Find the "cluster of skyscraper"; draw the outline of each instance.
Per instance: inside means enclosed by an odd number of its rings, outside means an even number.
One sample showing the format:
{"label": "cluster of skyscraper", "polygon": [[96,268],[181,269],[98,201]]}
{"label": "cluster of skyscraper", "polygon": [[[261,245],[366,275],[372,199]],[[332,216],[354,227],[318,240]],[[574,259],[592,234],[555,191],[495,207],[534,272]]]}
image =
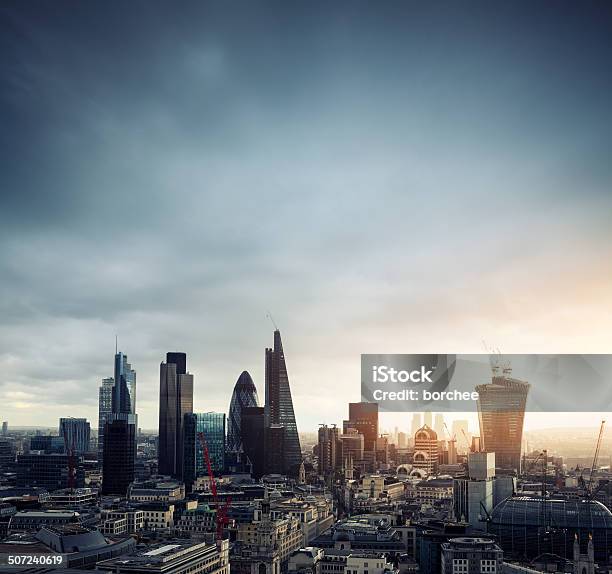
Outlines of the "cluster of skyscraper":
{"label": "cluster of skyscraper", "polygon": [[[198,477],[206,475],[207,471],[204,449],[205,443],[213,472],[222,472],[226,470],[247,471],[258,477],[266,473],[279,473],[297,475],[302,461],[300,445],[280,332],[275,330],[273,348],[265,349],[265,407],[259,407],[256,387],[249,373],[244,370],[236,382],[231,399],[228,418],[224,413],[207,412],[193,413],[194,377],[187,370],[186,353],[169,352],[160,366],[160,383],[158,473],[184,480],[188,489]],[[136,452],[137,415],[135,411],[136,395],[136,373],[127,361],[127,355],[116,352],[114,377],[103,379],[99,392],[98,454],[103,470],[103,493],[108,494],[124,494],[134,478],[134,463]]]}

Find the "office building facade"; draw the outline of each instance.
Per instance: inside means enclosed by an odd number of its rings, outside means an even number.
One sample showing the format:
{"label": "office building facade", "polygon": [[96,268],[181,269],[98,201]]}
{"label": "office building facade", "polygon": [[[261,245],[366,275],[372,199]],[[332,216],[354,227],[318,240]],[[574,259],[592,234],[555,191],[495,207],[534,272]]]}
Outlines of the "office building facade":
{"label": "office building facade", "polygon": [[441,574],[500,574],[503,570],[503,551],[493,540],[486,538],[472,537],[453,538],[442,544],[441,561]]}
{"label": "office building facade", "polygon": [[193,412],[193,376],[186,370],[186,353],[169,352],[166,356],[166,362],[160,365],[159,435],[158,450],[158,470],[159,474],[180,478],[183,470],[183,425],[185,414]]}
{"label": "office building facade", "polygon": [[476,386],[476,390],[479,394],[478,407],[481,441],[480,450],[495,453],[497,467],[520,472],[521,464],[521,451],[524,417],[529,387],[528,383],[509,377],[510,369],[505,369],[502,375],[494,371],[491,383]]}
{"label": "office building facade", "polygon": [[183,479],[188,490],[190,490],[197,477],[206,476],[208,472],[204,449],[200,435],[205,441],[213,473],[217,475],[223,473],[225,469],[226,431],[226,413],[206,412],[208,413],[188,413],[184,415],[183,432],[183,446],[184,450],[183,461]]}
{"label": "office building facade", "polygon": [[[283,449],[282,455],[284,473],[297,477],[302,460],[300,443],[293,405],[286,364],[280,332],[277,328],[274,332],[274,347],[265,349],[265,423],[267,428],[280,425],[284,428]],[[274,431],[274,436],[278,437],[278,432]]]}
{"label": "office building facade", "polygon": [[125,496],[129,486],[134,479],[134,472],[136,453],[136,443],[137,417],[135,409],[136,397],[136,371],[132,369],[125,354],[119,352],[115,354],[114,384],[112,394],[112,412],[106,416],[104,429],[103,452],[103,471],[102,494],[108,494]]}
{"label": "office building facade", "polygon": [[263,407],[252,406],[254,407],[246,407],[242,410],[241,417],[242,442],[244,452],[252,466],[252,475],[257,481],[265,472],[265,451],[264,447],[265,435],[265,415]]}
{"label": "office building facade", "polygon": [[65,450],[81,454],[89,452],[90,448],[90,423],[84,418],[60,418],[59,423],[59,435],[64,438]]}
{"label": "office building facade", "polygon": [[243,452],[242,416],[242,413],[245,408],[258,406],[258,399],[256,387],[250,375],[247,371],[243,371],[236,382],[232,395],[229,408],[227,438],[227,450],[233,452]]}
{"label": "office building facade", "polygon": [[[44,488],[51,492],[57,490],[68,488],[70,483],[69,474],[69,456],[65,454],[54,453],[50,454],[44,453],[31,453],[29,454],[18,455],[16,467],[16,486],[21,487],[39,487]],[[75,467],[74,484],[75,488],[83,488],[85,477],[83,467],[78,458],[73,463]]]}
{"label": "office building facade", "polygon": [[438,438],[436,432],[427,425],[425,425],[416,432],[414,439],[415,447],[414,446],[413,467],[425,470],[429,474],[434,474],[437,470],[439,459],[439,455]]}
{"label": "office building facade", "polygon": [[363,435],[364,439],[364,450],[374,452],[377,438],[378,438],[378,403],[370,403],[360,402],[358,403],[349,403],[349,419],[344,421],[343,426],[343,430],[346,435],[348,428],[353,428]]}
{"label": "office building facade", "polygon": [[98,461],[101,468],[103,464],[104,438],[104,429],[107,417],[112,413],[112,402],[114,383],[114,377],[103,378],[99,391],[98,420]]}

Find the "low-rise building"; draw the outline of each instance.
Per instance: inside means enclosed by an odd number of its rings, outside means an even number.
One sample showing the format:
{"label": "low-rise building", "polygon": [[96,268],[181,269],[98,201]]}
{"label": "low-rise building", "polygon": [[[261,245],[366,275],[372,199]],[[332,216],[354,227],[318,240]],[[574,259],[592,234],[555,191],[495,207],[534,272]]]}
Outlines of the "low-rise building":
{"label": "low-rise building", "polygon": [[185,485],[181,482],[165,479],[153,479],[142,482],[135,482],[130,485],[127,496],[130,502],[174,502],[185,499]]}
{"label": "low-rise building", "polygon": [[120,574],[229,574],[229,543],[226,539],[215,542],[195,542],[188,540],[177,539],[169,542],[137,547],[134,551],[117,559],[106,560],[98,563],[96,568],[100,571]]}
{"label": "low-rise building", "polygon": [[290,555],[295,551],[303,547],[304,534],[299,519],[293,516],[289,516],[274,519],[271,515],[269,499],[265,498],[258,506],[252,522],[238,524],[236,532],[236,541],[233,555],[231,559],[231,569],[233,574],[279,574],[287,570]]}
{"label": "low-rise building", "polygon": [[502,572],[503,558],[503,551],[492,539],[472,537],[451,538],[448,542],[442,544],[441,569],[441,574],[494,574]]}
{"label": "low-rise building", "polygon": [[[135,508],[125,507],[127,508],[109,509],[104,511],[102,517],[103,517],[102,528],[106,528],[111,530],[115,528],[120,528],[123,520],[125,520],[126,534],[133,534],[145,528],[145,511],[139,508]],[[107,521],[109,522],[120,521],[117,525],[110,524],[106,527],[104,526]]]}
{"label": "low-rise building", "polygon": [[451,499],[453,498],[453,479],[437,478],[432,478],[434,479],[419,481],[414,487],[412,491],[413,498],[419,503],[430,503],[436,500]]}

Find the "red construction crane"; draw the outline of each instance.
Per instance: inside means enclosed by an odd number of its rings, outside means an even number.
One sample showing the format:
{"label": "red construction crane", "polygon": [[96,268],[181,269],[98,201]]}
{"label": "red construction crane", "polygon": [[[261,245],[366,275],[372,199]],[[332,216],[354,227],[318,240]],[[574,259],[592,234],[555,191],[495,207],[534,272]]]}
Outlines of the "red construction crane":
{"label": "red construction crane", "polygon": [[198,438],[201,446],[209,477],[211,490],[216,509],[216,536],[218,540],[223,539],[223,532],[225,527],[229,522],[227,514],[228,508],[231,503],[231,497],[227,496],[223,505],[221,505],[218,496],[217,486],[213,471],[208,448],[206,440],[203,432],[198,432]]}

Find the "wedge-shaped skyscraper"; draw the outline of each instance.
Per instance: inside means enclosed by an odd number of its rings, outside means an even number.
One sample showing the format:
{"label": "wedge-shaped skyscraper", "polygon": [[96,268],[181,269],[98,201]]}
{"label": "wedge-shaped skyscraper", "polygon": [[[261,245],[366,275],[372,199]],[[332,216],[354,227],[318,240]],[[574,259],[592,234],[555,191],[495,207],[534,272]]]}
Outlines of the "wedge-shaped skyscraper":
{"label": "wedge-shaped skyscraper", "polygon": [[[282,442],[284,469],[285,473],[296,476],[298,472],[302,459],[300,444],[286,365],[280,332],[277,328],[274,332],[274,349],[267,348],[265,352],[265,419],[266,429],[278,429],[278,425],[284,427],[284,436]],[[278,440],[274,444],[266,445],[267,450],[278,448]]]}

